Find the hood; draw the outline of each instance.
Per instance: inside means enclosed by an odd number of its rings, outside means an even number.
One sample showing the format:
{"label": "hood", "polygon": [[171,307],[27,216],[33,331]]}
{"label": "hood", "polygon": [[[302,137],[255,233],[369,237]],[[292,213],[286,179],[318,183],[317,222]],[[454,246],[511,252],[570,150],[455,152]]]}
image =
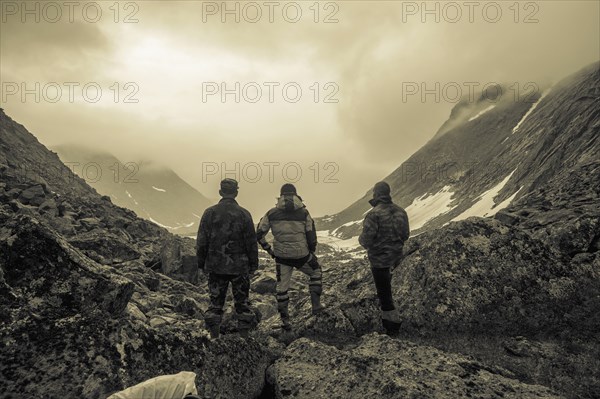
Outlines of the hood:
{"label": "hood", "polygon": [[373,198],[374,199],[369,200],[369,204],[373,207],[377,206],[377,205],[382,203],[386,204],[392,203],[392,200],[390,196],[388,195],[378,195]]}
{"label": "hood", "polygon": [[305,207],[300,197],[296,195],[292,194],[285,194],[278,198],[276,208],[286,211],[293,211]]}

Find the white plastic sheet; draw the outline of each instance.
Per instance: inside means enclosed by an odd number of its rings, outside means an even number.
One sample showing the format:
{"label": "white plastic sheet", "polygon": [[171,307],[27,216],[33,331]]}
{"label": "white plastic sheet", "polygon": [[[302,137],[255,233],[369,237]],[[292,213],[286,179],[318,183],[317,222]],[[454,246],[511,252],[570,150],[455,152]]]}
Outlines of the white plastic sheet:
{"label": "white plastic sheet", "polygon": [[173,375],[167,375],[156,377],[111,395],[106,399],[183,399],[187,394],[198,394],[195,384],[196,373],[184,371]]}

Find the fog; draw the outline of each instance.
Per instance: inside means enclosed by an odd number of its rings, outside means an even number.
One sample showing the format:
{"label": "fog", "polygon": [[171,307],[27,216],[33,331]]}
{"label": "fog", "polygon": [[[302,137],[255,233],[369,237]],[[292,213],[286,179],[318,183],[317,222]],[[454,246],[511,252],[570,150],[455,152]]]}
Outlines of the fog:
{"label": "fog", "polygon": [[[219,2],[165,1],[119,3],[116,9],[112,2],[80,3],[70,11],[62,1],[49,6],[3,1],[0,25],[0,106],[14,119],[23,124],[46,145],[74,144],[110,152],[126,163],[149,159],[172,169],[209,198],[217,198],[218,182],[223,175],[240,179],[240,202],[257,217],[271,207],[282,183],[293,180],[314,215],[333,214],[350,204],[432,138],[458,100],[443,87],[461,87],[466,95],[470,87],[505,82],[521,89],[529,82],[555,82],[600,58],[600,3],[591,1],[514,2],[487,3],[445,2],[422,2],[357,1],[256,3],[227,2],[227,14]],[[407,92],[408,87],[420,89],[417,93]]]}

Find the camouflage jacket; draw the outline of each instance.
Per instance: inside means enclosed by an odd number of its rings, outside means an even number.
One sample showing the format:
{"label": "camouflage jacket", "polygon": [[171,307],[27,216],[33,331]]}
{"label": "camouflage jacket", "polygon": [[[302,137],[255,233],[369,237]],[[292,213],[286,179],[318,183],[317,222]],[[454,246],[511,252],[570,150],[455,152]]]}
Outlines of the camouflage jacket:
{"label": "camouflage jacket", "polygon": [[228,274],[235,275],[255,272],[258,266],[258,249],[256,235],[251,215],[247,210],[239,206],[233,198],[222,198],[218,204],[206,209],[201,219],[197,237],[196,247],[199,267],[208,273]]}
{"label": "camouflage jacket", "polygon": [[363,230],[359,238],[359,243],[367,250],[370,263],[372,268],[378,268],[395,267],[401,262],[404,242],[409,238],[410,234],[408,218],[404,209],[393,203],[389,197],[378,199],[373,203],[374,207],[366,216],[363,222]]}

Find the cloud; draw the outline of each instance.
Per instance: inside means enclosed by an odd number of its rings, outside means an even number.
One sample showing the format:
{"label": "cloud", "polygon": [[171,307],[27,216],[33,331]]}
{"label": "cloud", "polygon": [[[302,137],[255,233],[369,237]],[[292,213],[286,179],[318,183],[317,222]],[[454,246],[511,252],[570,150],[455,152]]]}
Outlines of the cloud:
{"label": "cloud", "polygon": [[0,48],[2,72],[3,78],[7,75],[23,80],[50,81],[77,81],[94,77],[107,64],[102,56],[110,53],[113,45],[103,32],[99,24],[88,23],[76,19],[73,23],[64,22],[56,23],[22,23],[17,19],[8,17],[7,22],[0,23]]}
{"label": "cloud", "polygon": [[[106,149],[125,161],[151,158],[171,167],[203,191],[211,191],[217,180],[202,181],[202,161],[233,164],[255,162],[300,162],[305,172],[300,184],[307,198],[314,198],[313,214],[331,213],[354,200],[428,141],[449,115],[454,103],[445,98],[436,102],[430,94],[423,102],[419,94],[403,99],[406,83],[433,85],[454,82],[500,83],[557,80],[600,58],[598,2],[539,2],[538,24],[515,23],[506,2],[504,18],[498,23],[485,22],[478,13],[474,22],[421,21],[422,16],[403,13],[403,2],[332,2],[340,8],[325,9],[325,2],[319,2],[319,23],[314,22],[313,2],[297,2],[304,8],[301,22],[289,23],[277,13],[273,24],[264,17],[257,23],[221,21],[218,15],[202,20],[203,2],[138,2],[137,24],[114,23],[108,2],[101,2],[105,16],[97,24],[78,19],[73,23],[21,23],[15,20],[0,24],[0,81],[98,83],[104,91],[99,103],[61,101],[55,104],[23,102],[15,95],[2,105],[10,115],[30,128],[46,144],[77,144]],[[219,95],[202,102],[203,82],[246,83],[297,82],[303,89],[302,100],[295,104],[279,99],[274,102],[221,101]],[[245,201],[258,210],[276,194],[280,180],[246,185]],[[338,167],[339,184],[315,183],[310,166],[334,161]],[[324,83],[334,82],[339,89],[335,96],[339,103],[323,103]],[[123,103],[128,81],[134,84],[136,103]],[[334,10],[338,23],[322,24],[323,18]],[[320,94],[317,104],[313,98],[315,81]],[[114,83],[118,83],[118,102],[114,98]]]}

